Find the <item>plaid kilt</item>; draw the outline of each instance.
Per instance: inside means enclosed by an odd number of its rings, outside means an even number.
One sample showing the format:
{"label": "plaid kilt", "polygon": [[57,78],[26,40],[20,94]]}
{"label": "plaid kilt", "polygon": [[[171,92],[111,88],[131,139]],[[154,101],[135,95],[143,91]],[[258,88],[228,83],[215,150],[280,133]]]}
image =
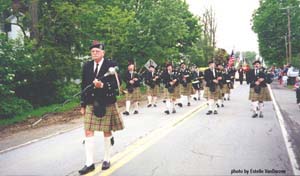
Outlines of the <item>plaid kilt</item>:
{"label": "plaid kilt", "polygon": [[209,87],[205,87],[204,89],[204,93],[203,97],[209,100],[210,99],[212,99],[217,100],[221,98],[221,94],[220,87],[218,86],[216,86],[216,88],[215,92],[211,92],[209,89]]}
{"label": "plaid kilt", "polygon": [[141,97],[140,89],[141,88],[137,87],[135,88],[134,89],[132,93],[127,92],[129,93],[126,94],[126,101],[137,102],[135,101],[140,101]]}
{"label": "plaid kilt", "polygon": [[157,85],[156,84],[154,88],[152,88],[149,86],[147,86],[147,95],[150,96],[154,96],[155,97],[159,95],[160,91],[160,87]]}
{"label": "plaid kilt", "polygon": [[222,93],[226,94],[230,94],[230,88],[225,84],[224,86],[223,84]]}
{"label": "plaid kilt", "polygon": [[184,87],[181,83],[179,86],[180,86],[180,94],[186,96],[191,96],[189,95],[193,94],[193,90],[192,83],[188,83],[187,86],[188,87]]}
{"label": "plaid kilt", "polygon": [[174,88],[174,92],[172,93],[168,93],[170,92],[166,89],[168,88],[165,88],[166,94],[166,98],[169,99],[179,99],[180,97],[180,90],[179,86],[177,86]]}
{"label": "plaid kilt", "polygon": [[259,94],[255,93],[254,88],[250,88],[249,95],[249,100],[254,101],[271,101],[271,97],[269,91],[267,87],[263,87],[262,86],[261,91]]}
{"label": "plaid kilt", "polygon": [[119,113],[117,103],[109,105],[106,108],[106,113],[104,117],[100,118],[96,117],[93,113],[93,106],[91,105],[86,106],[86,113],[84,117],[84,128],[85,130],[94,131],[101,131],[105,132],[116,131],[124,129],[124,126],[123,121]]}

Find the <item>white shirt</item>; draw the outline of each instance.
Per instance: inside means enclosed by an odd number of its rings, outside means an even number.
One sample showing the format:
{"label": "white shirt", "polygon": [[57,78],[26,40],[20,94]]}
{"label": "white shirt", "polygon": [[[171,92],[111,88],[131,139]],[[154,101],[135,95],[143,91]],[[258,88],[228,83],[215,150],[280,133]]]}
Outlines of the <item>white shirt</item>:
{"label": "white shirt", "polygon": [[[97,76],[100,70],[104,60],[104,58],[102,58],[100,62],[98,64],[98,69],[96,75]],[[94,60],[94,72],[95,72],[97,65],[97,64]]]}

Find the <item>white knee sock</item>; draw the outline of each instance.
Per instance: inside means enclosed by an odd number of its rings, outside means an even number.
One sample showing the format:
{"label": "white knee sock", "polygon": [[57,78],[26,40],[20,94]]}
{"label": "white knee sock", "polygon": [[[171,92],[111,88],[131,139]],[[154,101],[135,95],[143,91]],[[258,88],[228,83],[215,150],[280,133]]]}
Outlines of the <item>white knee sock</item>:
{"label": "white knee sock", "polygon": [[262,112],[264,105],[263,101],[262,103],[261,101],[259,104],[258,102],[259,111]]}
{"label": "white knee sock", "polygon": [[86,157],[86,161],[85,165],[87,166],[91,166],[94,162],[94,152],[95,146],[94,142],[94,138],[93,136],[91,137],[86,137],[85,140],[85,144],[84,142],[85,147]]}
{"label": "white knee sock", "polygon": [[112,136],[108,137],[104,137],[104,161],[110,162],[108,161],[110,161],[111,153],[111,147],[112,149],[111,140]]}
{"label": "white knee sock", "polygon": [[130,103],[130,101],[126,101],[126,111],[129,112],[130,108],[131,101]]}
{"label": "white knee sock", "polygon": [[155,104],[157,103],[157,97],[152,97],[152,101],[153,99],[152,103]]}
{"label": "white knee sock", "polygon": [[190,101],[190,96],[187,96],[187,100],[189,104]]}
{"label": "white knee sock", "polygon": [[166,104],[167,110],[169,110],[170,112],[171,108],[171,103],[169,99],[166,100]]}
{"label": "white knee sock", "polygon": [[137,102],[135,102],[135,109],[137,112],[139,105],[139,103]]}
{"label": "white knee sock", "polygon": [[148,104],[152,104],[152,96],[148,96],[147,99],[148,97]]}
{"label": "white knee sock", "polygon": [[252,101],[252,109],[254,113],[257,113],[258,112],[257,107],[258,109],[258,101],[254,101],[253,103]]}
{"label": "white knee sock", "polygon": [[229,96],[229,94],[227,93],[225,93],[224,98],[227,100]]}
{"label": "white knee sock", "polygon": [[214,111],[215,101],[213,99],[209,99],[209,109],[210,111]]}
{"label": "white knee sock", "polygon": [[175,103],[176,102],[172,101],[171,100],[172,110],[175,110]]}
{"label": "white knee sock", "polygon": [[218,99],[218,104],[221,105],[223,104],[223,99]]}

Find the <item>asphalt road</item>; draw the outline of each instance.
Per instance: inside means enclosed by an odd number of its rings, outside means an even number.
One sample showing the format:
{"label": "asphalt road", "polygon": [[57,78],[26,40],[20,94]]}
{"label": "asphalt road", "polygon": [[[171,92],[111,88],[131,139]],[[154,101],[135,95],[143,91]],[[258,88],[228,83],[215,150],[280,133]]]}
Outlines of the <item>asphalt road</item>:
{"label": "asphalt road", "polygon": [[[163,102],[156,108],[141,108],[140,114],[124,117],[126,129],[114,134],[116,142],[113,153],[112,168],[106,173],[95,172],[91,175],[145,175],[218,175],[245,174],[262,175],[273,174],[266,171],[280,171],[282,175],[291,175],[292,171],[289,159],[276,115],[271,102],[265,104],[265,117],[261,119],[251,119],[250,104],[248,100],[248,85],[236,87],[232,94],[231,101],[225,102],[225,107],[220,109],[218,115],[206,116],[205,101],[192,102],[192,106],[180,108],[176,114],[168,115],[163,115]],[[76,171],[84,165],[84,148],[82,141],[84,137],[82,127],[78,129],[13,150],[0,155],[0,175],[78,175]],[[99,171],[100,164],[103,154],[103,139],[102,134],[98,133],[96,160],[98,164],[96,171]]]}

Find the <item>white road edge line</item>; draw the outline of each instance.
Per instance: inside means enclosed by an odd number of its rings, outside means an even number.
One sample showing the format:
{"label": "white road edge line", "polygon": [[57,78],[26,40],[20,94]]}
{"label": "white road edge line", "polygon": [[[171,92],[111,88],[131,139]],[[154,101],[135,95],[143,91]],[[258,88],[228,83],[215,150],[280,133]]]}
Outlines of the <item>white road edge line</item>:
{"label": "white road edge line", "polygon": [[77,129],[82,128],[83,125],[81,125],[79,126],[65,130],[64,130],[51,134],[50,135],[39,138],[26,142],[22,144],[11,147],[0,151],[0,155],[7,152],[23,147],[37,142],[47,139],[51,138],[55,136],[69,132]]}
{"label": "white road edge line", "polygon": [[289,140],[290,137],[286,129],[285,122],[284,124],[284,119],[281,112],[279,107],[275,99],[275,97],[271,88],[269,84],[268,87],[272,100],[275,110],[275,111],[277,115],[277,119],[278,119],[282,134],[283,134],[283,139],[284,137],[285,144],[288,154],[291,164],[293,170],[293,174],[296,175],[300,175],[300,172],[299,167],[297,163],[296,156],[294,152],[292,147],[292,143]]}

